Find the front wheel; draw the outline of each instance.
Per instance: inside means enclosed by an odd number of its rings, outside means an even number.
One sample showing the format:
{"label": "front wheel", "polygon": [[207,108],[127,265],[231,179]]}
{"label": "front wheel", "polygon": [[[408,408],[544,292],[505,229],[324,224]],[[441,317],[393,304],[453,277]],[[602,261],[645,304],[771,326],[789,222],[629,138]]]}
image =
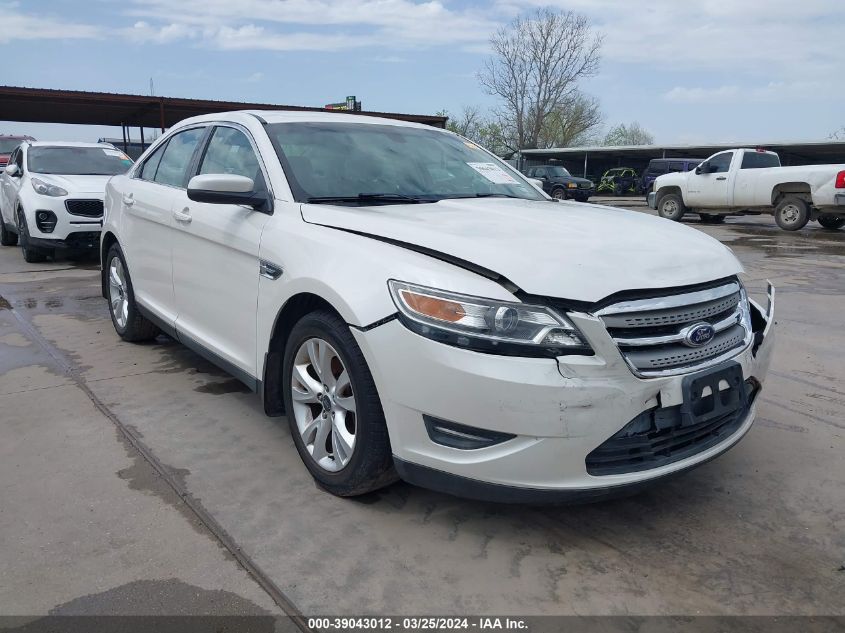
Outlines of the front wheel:
{"label": "front wheel", "polygon": [[681,221],[687,210],[680,195],[676,194],[665,194],[660,200],[658,204],[658,213],[661,217],[675,221]]}
{"label": "front wheel", "polygon": [[780,228],[787,231],[794,231],[799,230],[807,224],[810,218],[810,211],[808,203],[801,198],[794,196],[787,196],[780,201],[775,210],[775,221]]}
{"label": "front wheel", "polygon": [[307,468],[321,487],[338,496],[357,496],[383,487],[397,480],[385,419],[373,379],[365,360],[347,325],[334,313],[321,310],[306,315],[293,327],[285,350],[282,375],[285,408],[296,447]]}
{"label": "front wheel", "polygon": [[562,188],[554,188],[551,193],[551,197],[558,200],[566,200],[566,191]]}
{"label": "front wheel", "polygon": [[28,230],[28,226],[26,220],[23,210],[19,208],[17,216],[18,236],[21,249],[24,260],[28,263],[38,263],[46,261],[46,256],[44,252],[35,247],[30,244],[30,238]]}
{"label": "front wheel", "polygon": [[3,219],[1,214],[0,216],[0,245],[5,246],[13,246],[17,245],[18,241],[18,235],[8,230],[5,225],[5,221]]}
{"label": "front wheel", "polygon": [[831,230],[836,230],[845,226],[845,216],[838,216],[831,214],[822,214],[817,219],[819,223],[823,228]]}

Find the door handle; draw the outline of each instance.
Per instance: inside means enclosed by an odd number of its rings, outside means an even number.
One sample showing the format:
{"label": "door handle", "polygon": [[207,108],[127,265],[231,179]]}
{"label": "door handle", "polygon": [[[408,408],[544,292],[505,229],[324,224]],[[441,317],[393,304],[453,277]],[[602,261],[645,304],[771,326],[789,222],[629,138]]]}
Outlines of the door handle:
{"label": "door handle", "polygon": [[727,180],[725,179],[727,178],[723,176],[721,177],[717,177],[716,180],[721,181]]}
{"label": "door handle", "polygon": [[133,194],[129,193],[131,194],[124,194],[122,198],[122,201],[125,206],[131,206],[135,203],[134,199]]}
{"label": "door handle", "polygon": [[189,208],[185,207],[182,211],[175,211],[173,214],[174,218],[179,222],[190,223],[192,219],[192,217],[189,212]]}

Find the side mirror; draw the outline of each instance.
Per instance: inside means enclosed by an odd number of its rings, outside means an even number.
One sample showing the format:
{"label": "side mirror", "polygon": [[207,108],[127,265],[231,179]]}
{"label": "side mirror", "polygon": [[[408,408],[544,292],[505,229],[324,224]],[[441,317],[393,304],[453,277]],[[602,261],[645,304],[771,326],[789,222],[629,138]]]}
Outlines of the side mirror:
{"label": "side mirror", "polygon": [[710,173],[710,168],[709,164],[705,162],[706,163],[701,163],[697,168],[696,166],[695,173],[698,175]]}
{"label": "side mirror", "polygon": [[11,177],[16,177],[20,175],[20,170],[17,164],[13,163],[9,163],[5,168],[5,173]]}
{"label": "side mirror", "polygon": [[239,175],[229,174],[203,174],[192,177],[188,185],[187,195],[190,200],[207,203],[244,205],[259,209],[270,202],[266,192],[256,192],[253,179]]}

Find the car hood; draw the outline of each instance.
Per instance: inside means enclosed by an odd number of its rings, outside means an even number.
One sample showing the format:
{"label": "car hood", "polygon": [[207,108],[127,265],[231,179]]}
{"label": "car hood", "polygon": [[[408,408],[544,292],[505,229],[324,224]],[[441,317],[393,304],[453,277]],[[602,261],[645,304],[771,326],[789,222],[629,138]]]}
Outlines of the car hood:
{"label": "car hood", "polygon": [[56,185],[65,189],[71,194],[84,193],[98,194],[103,195],[105,191],[106,184],[112,175],[62,175],[30,173],[31,177],[37,178],[47,183]]}
{"label": "car hood", "polygon": [[591,180],[583,178],[571,176],[572,177],[559,177],[552,179],[553,182],[558,183],[573,183],[580,184],[592,184]]}
{"label": "car hood", "polygon": [[430,204],[391,205],[364,207],[351,207],[302,204],[302,215],[306,222],[390,239],[422,247],[473,263],[502,275],[528,293],[593,303],[619,291],[672,287],[707,282],[742,272],[742,266],[729,249],[716,240],[699,231],[668,220],[633,211],[576,203],[487,198],[448,200]]}

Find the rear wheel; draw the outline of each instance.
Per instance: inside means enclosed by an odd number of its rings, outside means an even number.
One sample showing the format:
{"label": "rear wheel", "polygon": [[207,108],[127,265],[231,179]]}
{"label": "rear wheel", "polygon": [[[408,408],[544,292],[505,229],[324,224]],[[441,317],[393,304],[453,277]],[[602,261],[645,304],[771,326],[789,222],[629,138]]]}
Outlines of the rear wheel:
{"label": "rear wheel", "polygon": [[384,416],[374,382],[365,360],[347,325],[335,313],[321,310],[306,315],[293,327],[285,350],[282,373],[285,408],[296,447],[307,468],[319,485],[337,496],[357,496],[383,487],[397,480]]}
{"label": "rear wheel", "polygon": [[661,217],[675,221],[681,221],[687,210],[680,195],[676,194],[665,194],[660,200],[658,204],[658,213]]}
{"label": "rear wheel", "polygon": [[46,260],[46,256],[44,252],[37,248],[30,245],[30,238],[26,221],[25,215],[22,209],[19,209],[17,215],[18,237],[24,260],[28,263],[38,263]]}
{"label": "rear wheel", "polygon": [[5,225],[5,222],[0,215],[0,245],[5,246],[13,246],[17,245],[18,241],[18,236],[13,232],[8,230]]}
{"label": "rear wheel", "polygon": [[110,313],[115,330],[122,339],[129,342],[138,342],[152,340],[158,335],[159,330],[155,325],[140,314],[134,296],[134,292],[132,284],[121,249],[117,244],[112,244],[106,258],[105,265]]}
{"label": "rear wheel", "polygon": [[845,226],[845,216],[838,216],[831,214],[823,214],[818,217],[819,224],[826,229],[833,230],[839,229]]}
{"label": "rear wheel", "polygon": [[794,231],[799,230],[805,226],[809,220],[810,216],[810,211],[808,203],[801,198],[794,196],[787,196],[780,201],[775,210],[775,221],[780,228],[787,231]]}

